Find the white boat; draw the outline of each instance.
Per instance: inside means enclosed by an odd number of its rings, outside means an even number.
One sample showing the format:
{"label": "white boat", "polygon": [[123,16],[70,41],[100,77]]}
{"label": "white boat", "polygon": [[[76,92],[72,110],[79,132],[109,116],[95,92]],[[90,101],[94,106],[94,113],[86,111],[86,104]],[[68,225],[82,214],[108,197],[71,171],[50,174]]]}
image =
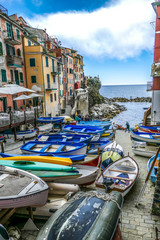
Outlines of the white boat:
{"label": "white boat", "polygon": [[158,146],[147,145],[147,143],[145,142],[141,142],[133,141],[132,139],[132,152],[136,155],[142,156],[145,157],[151,157],[156,154],[157,150],[158,150]]}
{"label": "white boat", "polygon": [[[26,138],[24,139],[29,139],[35,137],[37,134],[37,129],[29,129],[31,130],[18,131],[16,132],[17,140],[23,139],[24,136]],[[14,134],[12,133],[3,132],[5,133],[3,134],[5,138],[14,138]]]}
{"label": "white boat", "polygon": [[[130,190],[133,186],[137,178],[139,173],[139,169],[138,165],[134,159],[129,156],[127,156],[114,162],[109,165],[108,168],[105,169],[96,182],[96,186],[102,188],[106,188],[107,186],[107,190],[112,191],[117,191],[121,192],[124,197]],[[110,181],[107,180],[109,179]]]}
{"label": "white boat", "polygon": [[74,165],[74,167],[76,167],[78,172],[82,175],[81,176],[73,179],[69,178],[67,179],[59,179],[55,180],[55,182],[60,183],[74,184],[83,185],[89,185],[93,183],[94,183],[97,177],[99,172],[99,168],[97,167],[82,165]]}
{"label": "white boat", "polygon": [[38,125],[39,134],[42,134],[50,132],[53,130],[53,124],[51,123],[47,124],[46,124],[39,126]]}
{"label": "white boat", "polygon": [[30,173],[22,170],[4,166],[0,165],[0,207],[1,209],[10,208],[17,208],[27,206],[32,206],[37,207],[42,206],[46,203],[48,195],[48,186],[44,181]]}

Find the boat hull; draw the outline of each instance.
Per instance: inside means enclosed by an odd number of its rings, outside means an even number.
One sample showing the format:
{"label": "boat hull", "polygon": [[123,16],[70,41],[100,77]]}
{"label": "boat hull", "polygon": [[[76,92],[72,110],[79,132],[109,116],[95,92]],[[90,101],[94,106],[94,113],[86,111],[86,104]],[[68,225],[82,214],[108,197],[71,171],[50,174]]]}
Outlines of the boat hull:
{"label": "boat hull", "polygon": [[[66,239],[75,240],[100,240],[104,239],[111,240],[113,237],[119,220],[120,210],[118,206],[122,207],[123,199],[121,195],[117,192],[111,193],[111,195],[99,192],[92,192],[79,192],[71,199],[60,209],[50,217],[50,218],[42,228],[39,233],[37,239],[38,240],[46,239],[47,240],[56,239],[62,240]],[[105,198],[111,199],[108,201],[104,201]],[[114,201],[110,200],[114,198]]]}
{"label": "boat hull", "polygon": [[[35,137],[37,134],[37,129],[33,129],[35,130],[20,131],[16,133],[17,138],[18,140],[23,139],[24,136],[26,138],[24,139],[29,139]],[[9,138],[14,138],[14,134],[6,133],[4,133],[4,137]]]}

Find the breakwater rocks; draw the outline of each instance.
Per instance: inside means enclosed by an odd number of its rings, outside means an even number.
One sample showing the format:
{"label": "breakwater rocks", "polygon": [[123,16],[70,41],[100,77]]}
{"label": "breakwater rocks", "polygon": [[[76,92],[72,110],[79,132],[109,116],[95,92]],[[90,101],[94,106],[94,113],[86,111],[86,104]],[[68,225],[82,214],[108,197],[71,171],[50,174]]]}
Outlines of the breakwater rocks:
{"label": "breakwater rocks", "polygon": [[120,105],[116,103],[111,103],[110,101],[106,101],[105,99],[105,103],[99,104],[94,105],[90,110],[90,114],[89,114],[91,118],[95,118],[100,119],[104,118],[108,119],[112,118],[121,112],[127,110],[123,105]]}
{"label": "breakwater rocks", "polygon": [[114,98],[105,98],[105,101],[114,102],[152,102],[152,98],[150,97],[139,97],[127,99],[127,98],[120,97],[116,97]]}

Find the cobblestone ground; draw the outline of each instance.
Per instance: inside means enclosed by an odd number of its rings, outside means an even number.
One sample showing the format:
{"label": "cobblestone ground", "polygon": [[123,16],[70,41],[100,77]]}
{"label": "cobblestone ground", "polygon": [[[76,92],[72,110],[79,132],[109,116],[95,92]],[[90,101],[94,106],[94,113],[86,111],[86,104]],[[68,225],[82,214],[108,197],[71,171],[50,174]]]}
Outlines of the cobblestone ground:
{"label": "cobblestone ground", "polygon": [[[160,231],[158,238],[156,238],[156,234],[155,229],[156,227],[160,230],[160,217],[151,214],[151,212],[154,190],[154,186],[149,179],[144,194],[140,200],[140,206],[137,208],[135,205],[137,198],[144,183],[145,179],[147,175],[147,164],[148,158],[141,157],[139,156],[135,156],[132,152],[131,146],[130,133],[118,130],[116,134],[115,140],[122,146],[126,156],[128,154],[136,160],[139,166],[139,177],[137,181],[134,186],[125,198],[123,206],[122,213],[120,221],[121,221],[120,226],[122,234],[122,240],[156,240],[160,239]],[[22,240],[32,240],[36,239],[38,231],[23,231],[22,234]],[[5,148],[7,152],[7,150],[13,148],[17,148],[23,144],[22,142],[14,143],[7,146]],[[13,151],[9,151],[8,153],[12,153],[21,154],[20,148]],[[40,224],[39,228],[43,227]]]}
{"label": "cobblestone ground", "polygon": [[122,131],[117,131],[115,140],[122,146],[126,155],[128,154],[136,160],[139,166],[139,177],[135,185],[127,195],[124,200],[121,219],[121,224],[120,224],[122,235],[122,240],[147,240],[160,239],[160,232],[159,234],[159,238],[156,238],[155,226],[160,230],[160,217],[151,214],[151,212],[154,190],[154,186],[149,179],[144,193],[140,200],[140,206],[137,208],[135,205],[138,196],[143,185],[148,172],[147,171],[147,164],[148,158],[143,157],[139,156],[135,156],[132,152],[131,146],[130,133]]}

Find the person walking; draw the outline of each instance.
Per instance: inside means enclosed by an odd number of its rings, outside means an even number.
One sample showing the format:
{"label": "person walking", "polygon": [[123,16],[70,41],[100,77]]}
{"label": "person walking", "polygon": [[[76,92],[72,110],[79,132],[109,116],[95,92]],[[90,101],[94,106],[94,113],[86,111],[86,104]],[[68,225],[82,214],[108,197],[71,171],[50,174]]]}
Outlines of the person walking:
{"label": "person walking", "polygon": [[130,126],[128,122],[126,122],[126,131],[130,132]]}

